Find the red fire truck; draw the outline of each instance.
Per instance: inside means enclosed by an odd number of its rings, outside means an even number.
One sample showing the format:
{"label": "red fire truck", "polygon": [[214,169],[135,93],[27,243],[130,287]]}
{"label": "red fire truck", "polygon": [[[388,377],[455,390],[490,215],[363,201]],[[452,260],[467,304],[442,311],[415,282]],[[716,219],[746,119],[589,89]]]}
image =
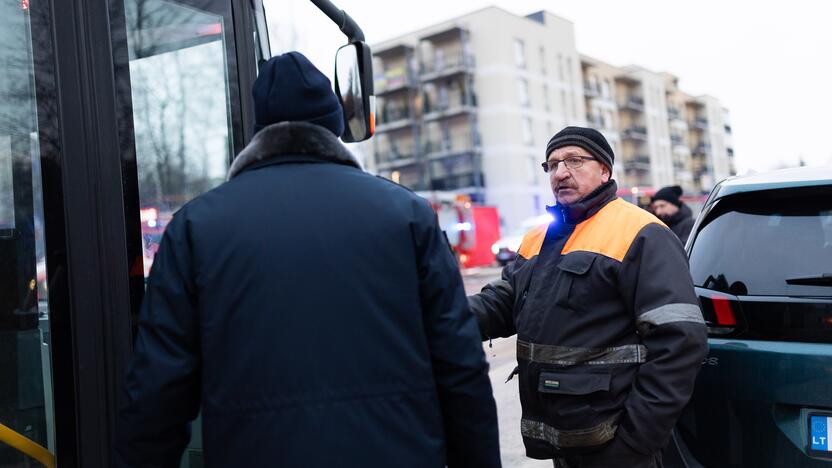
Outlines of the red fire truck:
{"label": "red fire truck", "polygon": [[482,205],[472,202],[469,196],[445,192],[424,192],[419,194],[429,200],[437,214],[441,228],[445,232],[449,242],[457,257],[461,267],[467,268],[494,264],[495,259],[491,247],[500,237],[500,225],[497,207]]}

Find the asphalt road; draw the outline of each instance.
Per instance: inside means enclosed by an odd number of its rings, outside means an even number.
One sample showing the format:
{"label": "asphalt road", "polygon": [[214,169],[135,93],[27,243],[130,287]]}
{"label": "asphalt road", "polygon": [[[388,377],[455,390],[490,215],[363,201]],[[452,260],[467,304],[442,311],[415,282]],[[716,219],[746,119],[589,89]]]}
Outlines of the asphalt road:
{"label": "asphalt road", "polygon": [[[507,383],[505,381],[516,365],[515,348],[515,338],[499,339],[484,343],[484,350],[490,365],[490,373],[491,381],[498,412],[501,456],[504,468],[527,468],[552,467],[551,461],[543,461],[530,459],[525,456],[525,451],[520,433],[520,423],[521,411],[516,377]],[[468,269],[462,273],[466,291],[469,295],[477,292],[487,283],[499,278],[501,269],[497,268]]]}

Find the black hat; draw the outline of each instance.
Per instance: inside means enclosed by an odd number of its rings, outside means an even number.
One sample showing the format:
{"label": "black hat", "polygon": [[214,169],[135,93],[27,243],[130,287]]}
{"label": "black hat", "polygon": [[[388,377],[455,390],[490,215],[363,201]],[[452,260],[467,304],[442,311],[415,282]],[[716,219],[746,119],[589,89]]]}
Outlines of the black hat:
{"label": "black hat", "polygon": [[312,123],[326,128],[340,138],[344,130],[344,119],[341,105],[331,86],[329,79],[314,66],[305,56],[298,52],[290,52],[272,58],[261,66],[259,75],[255,81],[252,90],[255,112],[255,132],[271,124],[288,121],[299,121]]}
{"label": "black hat", "polygon": [[682,203],[679,198],[683,192],[682,188],[679,186],[667,186],[669,187],[664,187],[655,193],[651,200],[651,203],[655,201],[660,200],[666,201],[680,207]]}
{"label": "black hat", "polygon": [[606,139],[601,133],[594,129],[585,127],[568,126],[553,136],[550,140],[547,145],[545,157],[548,158],[550,153],[556,149],[567,146],[577,146],[586,150],[600,162],[608,167],[612,171],[614,160],[614,156],[613,151]]}

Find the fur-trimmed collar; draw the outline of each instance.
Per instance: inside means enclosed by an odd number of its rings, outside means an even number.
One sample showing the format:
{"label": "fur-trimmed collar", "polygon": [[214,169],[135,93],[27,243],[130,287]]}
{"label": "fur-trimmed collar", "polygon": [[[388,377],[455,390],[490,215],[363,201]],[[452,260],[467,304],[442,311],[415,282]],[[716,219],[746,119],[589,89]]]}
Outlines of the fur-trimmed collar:
{"label": "fur-trimmed collar", "polygon": [[340,142],[330,131],[320,126],[304,122],[283,122],[270,125],[259,131],[252,140],[239,154],[234,160],[228,172],[227,180],[231,179],[247,168],[257,163],[282,156],[305,156],[330,162],[347,165],[362,169],[355,157]]}

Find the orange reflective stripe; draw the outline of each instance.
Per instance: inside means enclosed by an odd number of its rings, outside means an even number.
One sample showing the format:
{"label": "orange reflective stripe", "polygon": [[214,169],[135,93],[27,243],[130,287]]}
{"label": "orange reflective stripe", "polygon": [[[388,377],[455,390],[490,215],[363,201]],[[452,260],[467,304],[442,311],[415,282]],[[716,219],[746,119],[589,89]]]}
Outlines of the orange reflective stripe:
{"label": "orange reflective stripe", "polygon": [[538,255],[542,247],[548,227],[548,225],[541,225],[543,226],[538,226],[529,231],[524,237],[518,251],[519,255],[528,260],[534,256]]}
{"label": "orange reflective stripe", "polygon": [[642,209],[621,199],[617,199],[609,203],[591,218],[577,225],[561,252],[562,256],[575,251],[587,251],[597,253],[614,259],[621,262],[638,234],[644,227],[652,223],[664,225],[659,219]]}

